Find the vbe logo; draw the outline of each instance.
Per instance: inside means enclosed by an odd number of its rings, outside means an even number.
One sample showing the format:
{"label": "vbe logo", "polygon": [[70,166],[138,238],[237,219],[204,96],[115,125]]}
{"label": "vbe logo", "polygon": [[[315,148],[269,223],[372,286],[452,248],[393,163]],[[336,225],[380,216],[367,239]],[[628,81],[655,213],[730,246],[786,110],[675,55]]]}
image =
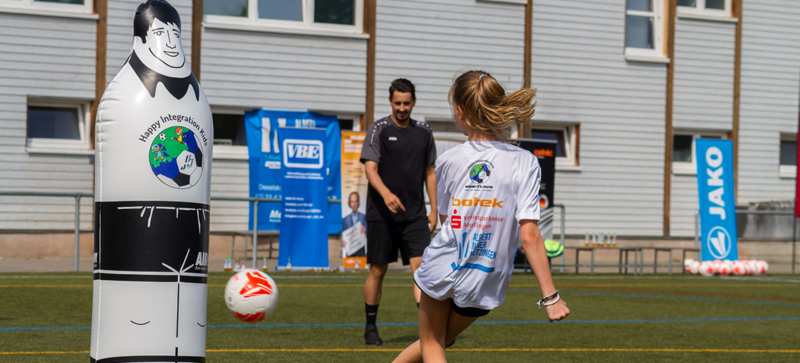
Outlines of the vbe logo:
{"label": "vbe logo", "polygon": [[322,142],[318,140],[285,139],[283,143],[283,157],[284,165],[288,167],[299,168],[317,169],[322,168],[324,151]]}

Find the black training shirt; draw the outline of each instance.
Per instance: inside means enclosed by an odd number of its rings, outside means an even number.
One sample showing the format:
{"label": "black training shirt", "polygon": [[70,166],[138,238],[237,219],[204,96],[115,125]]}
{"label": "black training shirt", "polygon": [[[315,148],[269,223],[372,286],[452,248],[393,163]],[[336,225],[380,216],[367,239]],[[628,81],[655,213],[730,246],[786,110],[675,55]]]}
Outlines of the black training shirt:
{"label": "black training shirt", "polygon": [[370,184],[368,187],[366,221],[408,222],[427,218],[424,195],[425,169],[436,162],[436,150],[432,132],[427,124],[412,119],[409,126],[405,128],[398,127],[389,117],[385,117],[372,124],[369,128],[362,147],[360,162],[373,161],[378,163],[378,173],[381,179],[388,189],[399,198],[406,210],[394,214],[388,209],[379,193]]}

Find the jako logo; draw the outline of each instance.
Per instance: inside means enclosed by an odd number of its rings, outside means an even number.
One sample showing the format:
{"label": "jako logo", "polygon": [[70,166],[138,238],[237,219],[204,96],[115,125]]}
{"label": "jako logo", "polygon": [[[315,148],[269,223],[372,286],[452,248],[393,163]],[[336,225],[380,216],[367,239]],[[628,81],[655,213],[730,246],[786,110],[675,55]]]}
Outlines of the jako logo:
{"label": "jako logo", "polygon": [[476,197],[472,199],[460,199],[452,198],[452,206],[463,206],[467,207],[471,206],[482,207],[495,208],[495,207],[499,208],[503,208],[502,204],[503,200],[498,202],[495,198],[491,200],[485,199],[487,200],[480,199]]}
{"label": "jako logo", "polygon": [[724,259],[731,253],[731,240],[729,234],[724,228],[718,226],[711,229],[707,238],[708,249],[712,256],[720,260]]}
{"label": "jako logo", "polygon": [[318,140],[285,139],[283,143],[283,159],[284,165],[288,167],[314,169],[320,169],[323,165],[323,143]]}

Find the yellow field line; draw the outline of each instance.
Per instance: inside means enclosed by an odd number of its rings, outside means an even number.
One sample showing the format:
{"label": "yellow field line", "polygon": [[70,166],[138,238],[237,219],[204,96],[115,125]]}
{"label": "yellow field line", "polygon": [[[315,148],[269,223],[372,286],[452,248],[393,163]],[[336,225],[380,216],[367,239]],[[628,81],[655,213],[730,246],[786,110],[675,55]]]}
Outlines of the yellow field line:
{"label": "yellow field line", "polygon": [[[768,353],[791,354],[800,354],[800,350],[792,349],[684,349],[658,348],[654,349],[644,348],[454,348],[447,351],[460,352],[619,352],[642,353]],[[345,348],[300,348],[296,349],[208,349],[207,353],[236,353],[259,352],[313,352],[322,353],[353,352],[400,352],[404,349],[394,349],[378,348],[374,349],[358,348],[353,349]],[[0,356],[5,355],[37,355],[70,354],[89,354],[89,351],[31,351],[27,352],[0,352]]]}
{"label": "yellow field line", "polygon": [[[795,287],[798,285],[766,284],[591,284],[591,286],[602,287],[702,287],[781,287],[790,286]],[[46,285],[45,284],[27,285],[21,284],[19,285],[0,285],[0,288],[77,288],[93,287],[91,284]],[[364,283],[341,283],[339,284],[278,284],[279,287],[363,287]],[[509,287],[538,287],[538,284],[510,284]],[[412,282],[407,284],[387,284],[383,287],[407,287],[412,286]],[[208,284],[209,287],[224,287],[226,284]],[[564,284],[561,286],[570,287],[570,284]]]}

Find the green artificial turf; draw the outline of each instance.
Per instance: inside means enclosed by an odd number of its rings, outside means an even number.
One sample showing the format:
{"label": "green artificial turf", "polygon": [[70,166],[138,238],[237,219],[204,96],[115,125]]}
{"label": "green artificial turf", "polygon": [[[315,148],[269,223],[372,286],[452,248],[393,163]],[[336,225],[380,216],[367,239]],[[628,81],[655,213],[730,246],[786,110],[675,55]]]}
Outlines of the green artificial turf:
{"label": "green artificial turf", "polygon": [[[532,274],[515,274],[504,304],[464,332],[447,354],[453,362],[612,362],[745,361],[798,362],[800,356],[800,278],[788,276],[721,278],[650,276],[640,277],[613,275],[592,276],[554,275],[555,281],[572,312],[565,323],[547,324],[544,310],[534,304],[541,296]],[[363,273],[295,273],[272,273],[280,292],[280,304],[274,314],[258,324],[287,326],[256,326],[238,321],[228,310],[222,298],[223,288],[230,274],[212,273],[209,278],[207,337],[207,362],[389,362],[406,346],[417,339],[417,310],[411,294],[411,278],[409,273],[390,273],[386,277],[378,319],[379,327],[384,344],[378,347],[364,345]],[[0,274],[0,362],[89,362],[92,292],[91,275],[87,273]],[[48,328],[85,328],[60,330]]]}

